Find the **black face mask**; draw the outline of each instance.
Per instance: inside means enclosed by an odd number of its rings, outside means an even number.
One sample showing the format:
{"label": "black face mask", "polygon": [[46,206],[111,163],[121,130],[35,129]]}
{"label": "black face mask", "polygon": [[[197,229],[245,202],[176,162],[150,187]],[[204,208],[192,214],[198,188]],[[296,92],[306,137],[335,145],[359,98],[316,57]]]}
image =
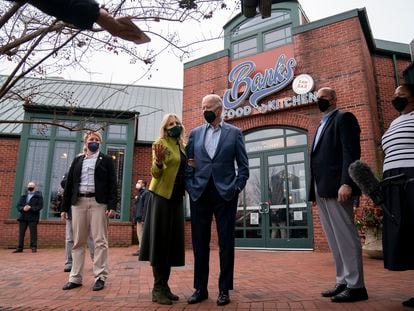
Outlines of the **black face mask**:
{"label": "black face mask", "polygon": [[331,105],[329,100],[321,98],[319,99],[317,99],[317,103],[318,107],[321,112],[325,112],[329,107]]}
{"label": "black face mask", "polygon": [[401,112],[407,107],[408,103],[408,98],[396,96],[392,101],[392,103],[395,109],[399,112]]}
{"label": "black face mask", "polygon": [[181,135],[182,129],[183,128],[179,125],[177,125],[167,130],[168,136],[175,138],[177,138]]}
{"label": "black face mask", "polygon": [[89,142],[87,146],[87,147],[90,151],[94,153],[95,152],[99,149],[99,143],[97,142]]}
{"label": "black face mask", "polygon": [[204,111],[204,117],[207,122],[208,123],[212,123],[216,118],[216,114],[212,111],[206,111],[208,110]]}
{"label": "black face mask", "polygon": [[33,187],[29,187],[26,189],[30,192],[31,192],[35,189]]}

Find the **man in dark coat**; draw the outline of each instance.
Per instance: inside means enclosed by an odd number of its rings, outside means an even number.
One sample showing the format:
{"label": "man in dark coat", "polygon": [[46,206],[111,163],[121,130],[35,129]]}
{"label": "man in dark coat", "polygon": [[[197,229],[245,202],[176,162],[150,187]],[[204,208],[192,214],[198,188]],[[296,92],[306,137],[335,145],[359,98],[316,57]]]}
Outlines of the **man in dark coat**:
{"label": "man in dark coat", "polygon": [[361,245],[359,236],[353,220],[353,200],[362,193],[352,180],[348,172],[348,168],[351,163],[360,158],[360,129],[357,119],[352,113],[339,111],[336,107],[337,100],[336,93],[332,88],[324,87],[317,92],[317,101],[318,107],[323,114],[322,119],[316,133],[311,152],[311,176],[309,200],[317,203],[320,220],[333,255],[336,268],[336,283],[334,288],[320,293],[324,297],[331,297],[332,302],[350,302],[369,299],[364,282]]}
{"label": "man in dark coat", "polygon": [[33,252],[37,252],[37,225],[39,221],[40,211],[43,207],[43,199],[41,191],[36,191],[36,184],[32,181],[27,184],[27,192],[23,195],[21,197],[17,205],[17,208],[20,213],[20,215],[18,219],[19,223],[19,240],[17,249],[12,253],[18,253],[23,252],[24,245],[24,241],[25,233],[28,226],[30,231],[30,246]]}

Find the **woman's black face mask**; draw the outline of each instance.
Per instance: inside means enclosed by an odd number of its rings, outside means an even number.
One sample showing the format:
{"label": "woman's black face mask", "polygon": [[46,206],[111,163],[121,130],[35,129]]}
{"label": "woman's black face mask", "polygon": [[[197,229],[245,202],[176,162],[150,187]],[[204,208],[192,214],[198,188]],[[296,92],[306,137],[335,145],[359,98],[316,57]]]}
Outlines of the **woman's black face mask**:
{"label": "woman's black face mask", "polygon": [[392,104],[397,111],[402,112],[407,107],[408,103],[408,98],[404,97],[401,97],[397,96],[392,100]]}
{"label": "woman's black face mask", "polygon": [[168,136],[175,138],[177,138],[181,135],[182,129],[183,128],[179,125],[177,125],[167,130]]}

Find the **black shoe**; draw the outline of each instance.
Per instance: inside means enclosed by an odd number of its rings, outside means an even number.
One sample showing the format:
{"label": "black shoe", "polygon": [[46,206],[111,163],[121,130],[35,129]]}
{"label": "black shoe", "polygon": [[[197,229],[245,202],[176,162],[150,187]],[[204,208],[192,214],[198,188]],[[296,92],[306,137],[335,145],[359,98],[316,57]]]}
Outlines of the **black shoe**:
{"label": "black shoe", "polygon": [[346,284],[336,284],[334,288],[329,290],[327,290],[321,293],[321,296],[324,297],[332,297],[337,295],[344,291],[346,288]]}
{"label": "black shoe", "polygon": [[93,287],[93,291],[98,291],[103,289],[105,285],[105,282],[103,280],[99,279],[95,282],[95,283]]}
{"label": "black shoe", "polygon": [[138,251],[132,254],[132,256],[139,256],[139,249]]}
{"label": "black shoe", "polygon": [[333,302],[340,302],[338,303],[345,302],[354,302],[358,301],[367,300],[368,296],[367,291],[365,287],[361,288],[347,288],[339,294],[331,298],[332,303]]}
{"label": "black shoe", "polygon": [[219,306],[223,306],[229,304],[230,302],[230,298],[228,290],[223,290],[225,291],[220,291],[219,294],[217,301],[217,305]]}
{"label": "black shoe", "polygon": [[69,282],[65,284],[62,289],[65,290],[69,290],[82,286],[82,284],[75,283],[71,282]]}
{"label": "black shoe", "polygon": [[32,253],[36,253],[37,251],[37,249],[36,248],[32,248]]}
{"label": "black shoe", "polygon": [[23,252],[23,249],[17,249],[12,252],[13,253],[19,253]]}
{"label": "black shoe", "polygon": [[403,302],[402,301],[402,305],[406,307],[414,308],[414,298],[411,298],[407,300]]}
{"label": "black shoe", "polygon": [[72,266],[70,264],[66,264],[64,267],[64,272],[71,272],[71,270]]}
{"label": "black shoe", "polygon": [[204,300],[208,299],[208,292],[205,288],[205,290],[198,289],[187,299],[188,304],[194,304],[199,303]]}

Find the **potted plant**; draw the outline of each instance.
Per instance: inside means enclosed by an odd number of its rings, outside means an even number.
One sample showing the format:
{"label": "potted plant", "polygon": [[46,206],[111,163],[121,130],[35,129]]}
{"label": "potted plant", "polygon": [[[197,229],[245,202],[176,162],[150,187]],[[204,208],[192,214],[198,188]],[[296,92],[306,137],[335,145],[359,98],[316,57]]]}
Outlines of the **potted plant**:
{"label": "potted plant", "polygon": [[372,258],[383,259],[382,246],[382,223],[383,216],[382,209],[374,205],[370,199],[366,198],[361,208],[357,208],[354,217],[355,223],[361,235],[365,238],[363,246],[362,245],[363,252]]}

